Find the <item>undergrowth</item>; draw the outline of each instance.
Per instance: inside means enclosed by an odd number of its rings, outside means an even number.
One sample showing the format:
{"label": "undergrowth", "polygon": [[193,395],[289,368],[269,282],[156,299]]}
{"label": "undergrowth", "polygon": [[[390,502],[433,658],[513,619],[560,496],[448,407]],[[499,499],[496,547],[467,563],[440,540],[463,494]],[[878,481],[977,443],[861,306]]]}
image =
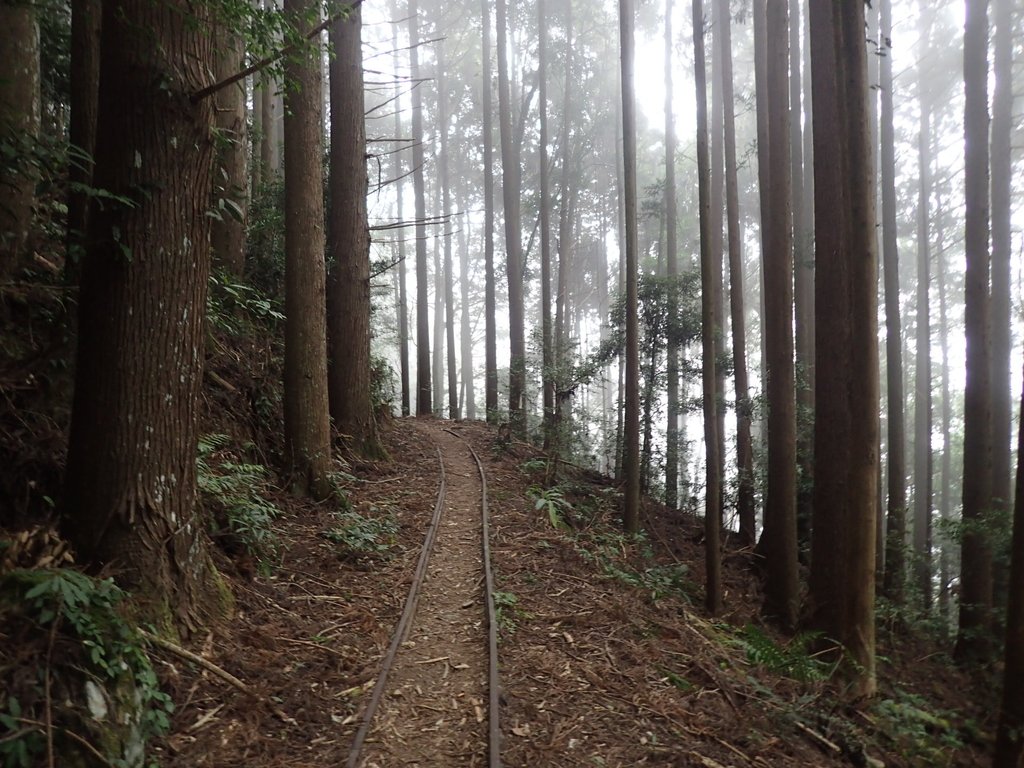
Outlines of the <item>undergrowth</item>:
{"label": "undergrowth", "polygon": [[394,545],[398,527],[397,519],[391,510],[383,510],[375,506],[370,506],[366,515],[350,508],[334,513],[335,523],[323,532],[324,538],[339,546],[339,552],[343,559],[356,559],[386,554]]}

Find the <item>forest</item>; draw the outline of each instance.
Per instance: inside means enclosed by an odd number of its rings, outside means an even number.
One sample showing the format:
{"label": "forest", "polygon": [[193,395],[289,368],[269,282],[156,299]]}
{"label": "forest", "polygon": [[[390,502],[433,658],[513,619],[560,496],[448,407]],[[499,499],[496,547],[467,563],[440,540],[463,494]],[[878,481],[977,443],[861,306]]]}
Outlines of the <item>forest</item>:
{"label": "forest", "polygon": [[0,0],[0,259],[0,762],[5,768],[237,766],[911,766],[1024,766],[1024,20],[1016,0],[379,0]]}

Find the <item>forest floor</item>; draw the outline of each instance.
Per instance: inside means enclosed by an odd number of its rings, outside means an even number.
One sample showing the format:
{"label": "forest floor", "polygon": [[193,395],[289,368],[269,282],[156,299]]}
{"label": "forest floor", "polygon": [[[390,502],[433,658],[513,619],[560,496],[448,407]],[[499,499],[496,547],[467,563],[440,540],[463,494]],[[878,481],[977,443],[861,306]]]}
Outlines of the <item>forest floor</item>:
{"label": "forest floor", "polygon": [[[486,765],[486,623],[481,608],[478,493],[475,465],[454,432],[474,446],[487,472],[500,635],[502,763],[509,766],[905,766],[983,766],[997,709],[991,688],[963,674],[919,629],[895,621],[880,628],[880,694],[873,702],[846,702],[829,665],[808,652],[808,636],[781,636],[759,619],[760,593],[751,553],[725,548],[725,613],[712,619],[702,611],[702,520],[647,502],[643,513],[644,536],[633,540],[618,533],[618,491],[607,478],[563,464],[556,471],[540,452],[527,444],[503,442],[483,424],[400,418],[382,427],[389,460],[349,466],[346,486],[351,509],[302,503],[277,493],[279,560],[262,572],[244,558],[221,559],[237,600],[237,614],[194,644],[195,650],[248,685],[249,696],[174,654],[157,651],[160,671],[176,704],[171,731],[152,756],[165,766],[319,767],[343,765],[403,605],[437,497],[440,447],[449,484],[448,501],[409,640],[402,646],[361,762],[362,767]],[[338,536],[339,521],[377,520],[398,523],[387,547],[359,555]]]}

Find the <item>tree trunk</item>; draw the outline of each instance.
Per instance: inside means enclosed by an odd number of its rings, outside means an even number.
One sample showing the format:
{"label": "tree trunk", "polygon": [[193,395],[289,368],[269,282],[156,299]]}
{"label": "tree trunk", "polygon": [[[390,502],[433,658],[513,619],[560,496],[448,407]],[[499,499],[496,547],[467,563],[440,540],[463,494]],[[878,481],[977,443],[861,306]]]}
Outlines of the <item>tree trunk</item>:
{"label": "tree trunk", "polygon": [[[737,171],[735,117],[733,108],[727,107],[724,112],[725,174],[730,290],[730,308],[732,328],[732,344],[736,398],[737,430],[737,510],[739,521],[741,546],[753,546],[755,539],[755,507],[753,461],[751,434],[751,405],[747,372],[742,250]],[[734,99],[731,23],[728,0],[714,0],[721,5],[719,13],[723,52],[721,74],[723,100],[726,105],[733,105]]]}
{"label": "tree trunk", "polygon": [[[709,0],[711,20],[710,26],[712,43],[710,82],[711,87],[710,138],[710,193],[709,208],[713,264],[715,343],[717,354],[721,355],[724,349],[725,331],[724,262],[724,140],[724,105],[721,86],[722,37],[720,31],[719,5],[716,0]],[[720,476],[719,487],[724,490],[725,466],[725,420],[726,412],[725,389],[725,367],[716,363],[716,396],[718,469]],[[719,499],[720,507],[719,517],[724,520],[726,493],[720,489]]]}
{"label": "tree trunk", "polygon": [[[936,219],[939,223],[936,246],[937,256],[936,282],[939,289],[939,329],[941,357],[940,385],[942,406],[941,429],[943,440],[943,450],[940,466],[941,481],[939,507],[940,520],[947,524],[952,518],[952,481],[953,477],[952,456],[952,403],[950,391],[950,368],[949,327],[947,303],[946,259],[944,229],[941,224],[944,213],[941,197],[937,193],[936,206]],[[940,588],[938,596],[939,613],[944,620],[948,620],[951,592],[950,560],[949,551],[951,542],[942,539],[940,546]]]}
{"label": "tree trunk", "polygon": [[195,467],[209,258],[209,208],[214,152],[212,137],[213,105],[209,99],[193,104],[189,95],[207,84],[215,65],[214,41],[186,2],[153,3],[148,0],[110,0],[104,3],[95,174],[95,186],[132,201],[133,205],[92,205],[79,297],[79,337],[63,511],[67,531],[81,562],[116,570],[120,586],[138,591],[150,618],[162,627],[174,624],[187,633],[198,629],[213,608],[215,571],[206,550],[203,526],[195,511]]}
{"label": "tree trunk", "polygon": [[630,534],[638,532],[640,527],[639,396],[639,327],[637,314],[638,300],[638,266],[639,250],[638,237],[636,117],[634,78],[634,40],[635,10],[633,0],[619,0],[620,59],[623,139],[623,169],[625,248],[624,277],[626,301],[626,347],[625,351],[622,466],[625,483],[623,505],[623,529]]}
{"label": "tree trunk", "polygon": [[1016,498],[1014,510],[1008,597],[1009,601],[1006,622],[1002,703],[992,768],[1018,768],[1024,756],[1024,460],[1024,422],[1019,426],[1018,463],[1016,478]]}
{"label": "tree trunk", "polygon": [[993,591],[991,546],[984,528],[992,503],[992,368],[991,313],[989,290],[989,168],[987,79],[988,75],[988,0],[967,0],[964,45],[965,110],[964,115],[965,161],[965,244],[966,258],[964,319],[966,342],[966,381],[964,393],[964,467],[962,497],[961,585],[959,622],[955,658],[962,663],[986,659],[991,654],[992,603]]}
{"label": "tree trunk", "polygon": [[[214,93],[215,125],[220,133],[214,194],[214,210],[217,215],[212,224],[211,247],[215,264],[235,276],[241,276],[244,269],[248,202],[247,168],[248,148],[247,141],[245,79]],[[219,25],[216,33],[218,45],[217,78],[221,80],[243,69],[244,53],[244,42],[241,36]]]}
{"label": "tree trunk", "polygon": [[877,330],[877,240],[875,234],[874,166],[871,145],[863,4],[829,0],[812,0],[810,7],[814,117],[814,157],[831,159],[828,163],[815,163],[816,318],[815,473],[809,623],[846,649],[844,668],[854,696],[870,696],[875,690],[874,609],[875,523],[877,517],[879,405]]}
{"label": "tree trunk", "polygon": [[370,237],[368,228],[366,195],[368,180],[365,161],[366,151],[361,35],[361,9],[356,6],[345,19],[335,20],[330,29],[332,56],[330,66],[331,139],[330,144],[330,209],[328,239],[331,267],[327,288],[329,359],[328,377],[331,415],[336,429],[348,439],[356,452],[370,458],[380,457],[382,450],[377,438],[371,395],[370,322],[371,307],[370,284]]}
{"label": "tree trunk", "polygon": [[491,19],[490,12],[491,0],[481,0],[482,12],[482,49],[483,67],[482,90],[483,129],[484,195],[485,311],[485,415],[488,423],[496,423],[498,416],[497,364],[496,341],[496,305],[494,271],[494,198],[492,73],[491,64]]}
{"label": "tree trunk", "polygon": [[[408,302],[405,236],[397,237],[398,263],[398,322],[401,396],[401,412],[404,417],[411,414]],[[396,221],[404,225],[404,163],[405,151],[395,151],[393,155],[396,204]],[[398,6],[396,0],[391,0],[389,8],[392,19],[392,29],[393,65],[396,72],[400,72],[400,66],[398,24]],[[402,140],[402,102],[400,88],[395,93],[394,126],[395,140]]]}
{"label": "tree trunk", "polygon": [[[933,467],[931,443],[932,425],[930,304],[929,299],[930,275],[931,117],[930,99],[926,92],[928,75],[921,70],[918,83],[921,115],[918,151],[919,163],[919,188],[917,218],[917,281],[914,440],[914,508],[913,549],[915,558],[914,581],[923,608],[927,611],[932,601],[931,526]],[[924,53],[927,49],[930,32],[929,13],[922,13],[919,51]]]}
{"label": "tree trunk", "polygon": [[[422,94],[423,83],[411,89],[412,116],[413,180],[414,187],[415,209],[416,284],[417,288],[416,306],[417,346],[417,382],[416,415],[431,415],[433,411],[433,397],[431,377],[430,335],[428,309],[428,282],[424,161],[424,146]],[[418,0],[408,0],[410,79],[415,84],[419,83],[420,74],[418,48],[420,42]]]}
{"label": "tree trunk", "polygon": [[459,406],[455,341],[455,315],[452,243],[451,196],[449,173],[448,101],[445,50],[445,41],[437,42],[436,65],[437,78],[438,129],[440,141],[440,181],[442,201],[443,270],[446,336],[446,351],[449,417],[455,421],[461,418]]}
{"label": "tree trunk", "polygon": [[539,157],[540,209],[539,213],[541,245],[541,316],[543,416],[543,446],[549,452],[555,445],[555,362],[553,346],[551,279],[552,264],[551,245],[551,209],[548,148],[547,58],[547,27],[546,8],[544,0],[537,1],[538,24],[539,137],[538,151]]}
{"label": "tree trunk", "polygon": [[892,20],[891,0],[880,0],[879,60],[880,64],[881,119],[880,126],[883,260],[886,334],[888,499],[883,594],[896,605],[903,602],[905,574],[906,532],[906,480],[904,394],[900,296],[896,209],[894,106],[891,40]]}
{"label": "tree trunk", "polygon": [[784,2],[769,3],[766,20],[769,163],[770,187],[761,192],[771,198],[771,217],[764,228],[765,246],[764,250],[765,324],[767,354],[768,448],[768,475],[765,510],[763,551],[766,559],[765,611],[787,627],[795,626],[799,597],[796,526],[796,425],[793,332],[793,254],[791,205],[790,122],[788,103],[789,76],[787,6]]}
{"label": "tree trunk", "polygon": [[[460,330],[462,385],[464,390],[465,419],[476,420],[476,406],[473,369],[473,348],[470,309],[470,285],[469,246],[465,230],[469,227],[468,216],[463,216],[462,224],[459,228],[460,275],[461,301]],[[470,208],[464,198],[460,209],[467,212]]]}
{"label": "tree trunk", "polygon": [[[264,71],[261,108],[261,120],[263,131],[260,148],[263,182],[268,183],[281,176],[282,115],[281,84],[277,78]],[[276,0],[265,0],[264,7],[268,12],[280,7]]]}
{"label": "tree trunk", "polygon": [[710,191],[710,172],[703,4],[702,0],[692,0],[692,21],[694,45],[697,133],[698,191],[700,242],[702,328],[702,354],[703,410],[706,465],[705,515],[706,609],[712,615],[717,615],[722,609],[721,550],[721,499],[718,436],[715,316],[714,258],[711,240]]}
{"label": "tree trunk", "polygon": [[567,306],[569,290],[568,282],[573,270],[573,211],[575,207],[576,187],[571,169],[572,155],[570,126],[572,119],[573,34],[572,3],[568,2],[566,6],[565,37],[565,71],[563,113],[561,132],[561,198],[558,243],[558,271],[554,343],[555,385],[555,421],[556,437],[560,451],[566,443],[570,429],[569,418],[571,414],[571,391],[566,381],[571,364],[569,353],[569,335],[567,331]]}
{"label": "tree trunk", "polygon": [[[678,213],[675,169],[676,137],[674,114],[673,81],[673,67],[672,0],[665,0],[664,60],[665,98],[664,106],[665,128],[665,182],[664,203],[666,236],[665,241],[666,270],[670,286],[668,309],[671,317],[676,317],[678,310],[678,247],[677,243]],[[665,502],[670,509],[678,509],[679,465],[679,345],[676,334],[669,332],[667,342],[667,414],[666,447]]]}
{"label": "tree trunk", "polygon": [[[285,312],[286,316],[284,378],[285,452],[294,493],[322,500],[330,494],[328,475],[331,459],[327,380],[325,244],[322,166],[322,131],[321,72],[318,50],[287,59],[284,74],[291,86],[286,94],[284,124],[285,204]],[[300,30],[312,26],[308,19],[316,14],[310,0],[285,0],[285,14]]]}
{"label": "tree trunk", "polygon": [[0,141],[5,147],[14,149],[15,157],[5,159],[0,171],[0,282],[9,278],[24,260],[31,228],[37,172],[32,158],[40,128],[40,39],[35,7],[31,4],[4,0],[0,5],[0,58],[7,73],[13,73],[0,78]]}

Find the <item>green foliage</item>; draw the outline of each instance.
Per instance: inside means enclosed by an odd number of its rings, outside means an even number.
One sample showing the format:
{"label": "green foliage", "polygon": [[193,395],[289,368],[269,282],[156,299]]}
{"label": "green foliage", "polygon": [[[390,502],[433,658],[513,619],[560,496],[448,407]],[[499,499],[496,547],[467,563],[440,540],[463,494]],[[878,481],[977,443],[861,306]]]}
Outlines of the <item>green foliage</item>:
{"label": "green foliage", "polygon": [[748,624],[733,638],[736,645],[745,651],[748,661],[775,674],[801,682],[816,682],[828,679],[834,670],[834,666],[814,656],[810,651],[811,646],[821,638],[821,633],[813,632],[801,633],[784,645],[779,645],[761,629],[753,625]]}
{"label": "green foliage", "polygon": [[356,559],[362,557],[383,555],[394,546],[399,526],[395,517],[390,511],[383,511],[373,505],[368,510],[372,514],[364,516],[351,508],[335,514],[336,523],[321,534],[329,541],[340,546],[342,557]]}
{"label": "green foliage", "polygon": [[256,288],[223,271],[218,271],[210,274],[207,304],[207,316],[213,328],[221,332],[234,336],[240,336],[250,325],[257,324],[268,328],[284,321],[285,317],[280,310],[279,303],[267,297]]}
{"label": "green foliage", "polygon": [[[596,565],[604,575],[621,583],[647,592],[653,602],[669,597],[680,597],[689,602],[689,594],[695,590],[688,579],[688,568],[684,563],[662,564],[653,562],[653,553],[643,532],[628,536],[615,530],[576,537],[577,551],[583,559]],[[626,555],[630,545],[641,547],[640,557],[645,566],[640,568],[633,567]]]}
{"label": "green foliage", "polygon": [[280,511],[264,497],[269,485],[267,470],[261,465],[235,462],[228,458],[227,447],[230,441],[226,435],[214,434],[200,437],[197,460],[197,485],[205,504],[214,511],[211,521],[216,528],[236,538],[245,550],[255,558],[263,568],[268,568],[271,561],[277,558],[278,543],[272,525]]}
{"label": "green foliage", "polygon": [[380,355],[372,355],[370,363],[370,387],[371,405],[374,413],[394,413],[396,396],[395,383],[395,372],[386,358]]}
{"label": "green foliage", "polygon": [[976,729],[976,725],[964,719],[956,713],[932,710],[923,697],[896,688],[891,697],[879,700],[873,707],[873,713],[877,719],[881,730],[906,759],[917,765],[941,766],[954,764],[954,753],[965,746],[962,734],[964,729]]}
{"label": "green foliage", "polygon": [[[73,640],[73,650],[54,654],[54,669],[37,669],[37,688],[40,692],[46,676],[57,678],[63,669],[68,675],[83,676],[103,691],[122,691],[129,685],[128,706],[118,714],[123,725],[135,725],[142,743],[167,731],[173,706],[170,699],[160,688],[143,639],[137,628],[122,617],[121,608],[126,594],[110,579],[94,579],[71,569],[15,569],[0,577],[0,607],[9,619],[18,614],[34,624],[54,642],[58,635]],[[14,738],[0,739],[0,756],[5,766],[35,766],[44,752],[45,741],[37,729],[24,727],[31,718],[23,710],[25,705],[10,694],[0,709],[0,723]],[[106,755],[111,765],[125,765],[121,755]]]}
{"label": "green foliage", "polygon": [[532,614],[527,613],[520,608],[518,598],[513,592],[495,591],[493,595],[496,622],[500,633],[505,636],[511,635],[517,627],[519,622],[526,619],[532,618]]}
{"label": "green foliage", "polygon": [[279,177],[264,184],[251,200],[248,212],[246,275],[255,289],[265,296],[274,297],[284,297],[284,276],[285,258],[284,235],[284,184]]}
{"label": "green foliage", "polygon": [[566,521],[572,510],[572,505],[565,497],[561,489],[557,487],[546,489],[536,485],[530,487],[528,492],[535,503],[534,509],[538,511],[544,510],[553,528],[567,530],[571,527]]}

